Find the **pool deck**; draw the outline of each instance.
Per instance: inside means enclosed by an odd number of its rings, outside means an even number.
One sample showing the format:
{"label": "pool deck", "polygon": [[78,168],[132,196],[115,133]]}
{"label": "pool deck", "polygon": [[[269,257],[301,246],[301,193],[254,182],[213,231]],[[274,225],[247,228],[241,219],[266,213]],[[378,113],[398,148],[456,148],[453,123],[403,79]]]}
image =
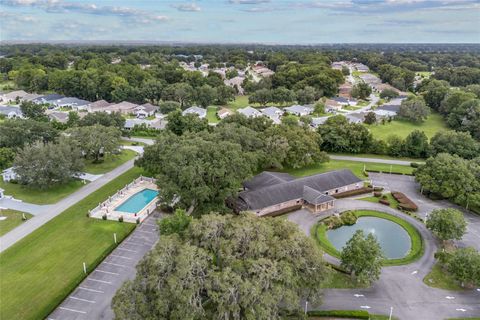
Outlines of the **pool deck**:
{"label": "pool deck", "polygon": [[159,190],[153,178],[139,177],[102,203],[101,203],[94,209],[90,211],[90,217],[100,219],[104,219],[105,215],[107,220],[113,220],[118,221],[122,216],[124,222],[137,223],[142,222],[147,218],[149,214],[153,212],[156,207],[157,198],[155,198],[150,202],[141,210],[135,214],[131,213],[116,211],[115,209],[132,196],[137,193],[145,189]]}

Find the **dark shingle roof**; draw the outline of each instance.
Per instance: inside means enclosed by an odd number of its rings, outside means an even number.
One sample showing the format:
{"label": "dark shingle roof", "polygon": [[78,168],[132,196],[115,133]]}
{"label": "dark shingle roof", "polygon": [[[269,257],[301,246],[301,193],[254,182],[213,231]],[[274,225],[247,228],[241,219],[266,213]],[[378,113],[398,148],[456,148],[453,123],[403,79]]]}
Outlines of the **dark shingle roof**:
{"label": "dark shingle roof", "polygon": [[256,190],[264,188],[270,186],[294,180],[294,177],[286,173],[281,173],[265,171],[255,176],[250,180],[243,183],[244,187],[250,190]]}
{"label": "dark shingle roof", "polygon": [[323,192],[363,181],[356,177],[349,169],[343,169],[300,178],[285,182],[266,186],[260,189],[241,192],[238,197],[245,202],[249,209],[259,209],[292,200],[302,198],[304,193],[304,187],[307,186],[320,192]]}
{"label": "dark shingle roof", "polygon": [[309,187],[310,186],[304,186],[303,194],[302,198],[306,201],[311,204],[321,204],[330,201],[331,201],[336,199],[319,191]]}
{"label": "dark shingle roof", "polygon": [[377,110],[384,110],[388,111],[399,112],[400,106],[401,105],[382,105],[377,108]]}

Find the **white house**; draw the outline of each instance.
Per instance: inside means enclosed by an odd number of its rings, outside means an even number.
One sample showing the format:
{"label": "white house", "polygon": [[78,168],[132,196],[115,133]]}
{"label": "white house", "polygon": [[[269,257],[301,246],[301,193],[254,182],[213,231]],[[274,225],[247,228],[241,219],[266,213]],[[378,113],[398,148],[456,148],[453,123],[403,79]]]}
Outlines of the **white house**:
{"label": "white house", "polygon": [[306,106],[298,105],[292,105],[292,106],[284,108],[284,110],[288,113],[298,116],[305,116],[310,114],[313,113],[314,109],[313,106],[305,105]]}
{"label": "white house", "polygon": [[87,110],[88,106],[92,103],[91,102],[73,97],[66,97],[54,101],[52,104],[60,108],[63,107],[69,107],[73,109],[74,110]]}
{"label": "white house", "polygon": [[207,114],[207,110],[196,106],[193,106],[186,109],[182,112],[182,115],[193,114],[197,114],[201,119],[205,118]]}
{"label": "white house", "polygon": [[278,124],[281,122],[280,119],[284,112],[280,109],[276,107],[266,107],[268,108],[261,109],[261,112],[267,117],[271,119],[274,123]]}
{"label": "white house", "polygon": [[5,182],[10,182],[11,180],[15,180],[17,179],[17,175],[13,167],[11,167],[4,170],[3,169],[2,175],[4,183]]}
{"label": "white house", "polygon": [[153,105],[149,103],[147,103],[136,107],[134,110],[134,112],[138,119],[139,118],[146,118],[154,115],[158,109],[158,107]]}
{"label": "white house", "polygon": [[220,108],[222,109],[217,110],[217,112],[216,112],[219,119],[223,119],[232,114],[232,113],[229,109],[225,108]]}
{"label": "white house", "polygon": [[19,118],[23,118],[23,114],[20,108],[19,107],[11,106],[0,106],[0,114],[1,114],[5,115],[8,119]]}
{"label": "white house", "polygon": [[0,98],[1,103],[2,102],[9,103],[15,103],[17,99],[21,101],[22,100],[27,96],[29,95],[28,93],[22,90],[16,90],[18,91],[14,91],[7,93],[3,93]]}
{"label": "white house", "polygon": [[264,115],[259,111],[256,109],[249,106],[237,110],[238,113],[242,114],[248,118],[254,118],[259,117]]}

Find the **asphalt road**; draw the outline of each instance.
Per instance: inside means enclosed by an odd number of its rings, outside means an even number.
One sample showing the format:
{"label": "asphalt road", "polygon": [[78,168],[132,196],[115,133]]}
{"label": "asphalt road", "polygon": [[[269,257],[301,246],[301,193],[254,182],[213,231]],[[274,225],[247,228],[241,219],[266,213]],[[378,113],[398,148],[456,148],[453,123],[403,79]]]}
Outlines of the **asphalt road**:
{"label": "asphalt road", "polygon": [[[412,319],[433,320],[451,318],[480,316],[480,290],[456,291],[443,290],[430,287],[423,283],[423,279],[430,271],[435,262],[433,255],[440,246],[437,241],[426,228],[423,224],[412,218],[391,208],[375,203],[349,199],[340,199],[336,201],[336,207],[329,212],[314,215],[305,210],[300,210],[289,215],[288,219],[297,224],[308,236],[313,225],[323,216],[346,210],[359,209],[366,209],[382,211],[401,217],[408,221],[418,229],[425,241],[425,252],[423,257],[413,263],[404,266],[384,267],[379,280],[375,282],[373,286],[367,289],[331,289],[325,290],[323,302],[320,306],[309,305],[311,310],[320,308],[330,310],[340,309],[367,310],[372,313],[387,314],[393,306],[393,315],[398,318],[408,320]],[[418,186],[411,177],[385,174],[374,174],[370,176],[375,184],[381,184],[389,190],[395,190],[403,192],[419,205],[419,215],[423,217],[435,208],[450,207],[456,206],[444,201],[432,201],[422,196],[418,190]],[[480,250],[480,217],[467,212],[463,211],[469,223],[466,234],[462,240],[456,243],[460,246],[472,246]],[[326,260],[338,264],[338,259],[325,255]]]}
{"label": "asphalt road", "polygon": [[412,163],[409,161],[398,160],[394,160],[375,158],[367,158],[351,156],[330,155],[329,156],[330,158],[336,160],[344,160],[360,162],[373,163],[380,163],[396,165],[404,165],[408,166]]}

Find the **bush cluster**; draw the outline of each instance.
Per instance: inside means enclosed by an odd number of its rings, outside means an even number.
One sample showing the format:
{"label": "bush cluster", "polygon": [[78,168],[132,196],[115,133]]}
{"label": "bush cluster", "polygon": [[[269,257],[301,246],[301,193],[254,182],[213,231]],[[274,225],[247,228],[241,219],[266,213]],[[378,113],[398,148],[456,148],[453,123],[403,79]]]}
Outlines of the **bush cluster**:
{"label": "bush cluster", "polygon": [[383,199],[383,198],[379,200],[379,203],[385,205],[389,206],[390,204],[390,203],[387,199]]}
{"label": "bush cluster", "polygon": [[329,229],[335,229],[345,225],[352,225],[356,223],[357,219],[357,218],[353,211],[345,211],[339,216],[331,216],[327,218],[322,221],[328,228]]}
{"label": "bush cluster", "polygon": [[334,197],[338,199],[341,198],[345,198],[351,196],[363,194],[372,192],[374,188],[370,187],[363,187],[358,189],[344,192],[332,195]]}
{"label": "bush cluster", "polygon": [[323,310],[317,310],[313,311],[309,311],[308,314],[309,317],[327,317],[340,318],[361,319],[370,319],[370,315],[367,311],[361,310],[327,310],[329,311]]}
{"label": "bush cluster", "polygon": [[375,192],[373,193],[375,197],[379,197],[378,198],[382,196],[382,192]]}
{"label": "bush cluster", "polygon": [[403,193],[394,191],[393,193],[392,191],[392,197],[399,202],[398,207],[403,210],[408,211],[416,211],[418,210],[418,206],[404,194]]}

